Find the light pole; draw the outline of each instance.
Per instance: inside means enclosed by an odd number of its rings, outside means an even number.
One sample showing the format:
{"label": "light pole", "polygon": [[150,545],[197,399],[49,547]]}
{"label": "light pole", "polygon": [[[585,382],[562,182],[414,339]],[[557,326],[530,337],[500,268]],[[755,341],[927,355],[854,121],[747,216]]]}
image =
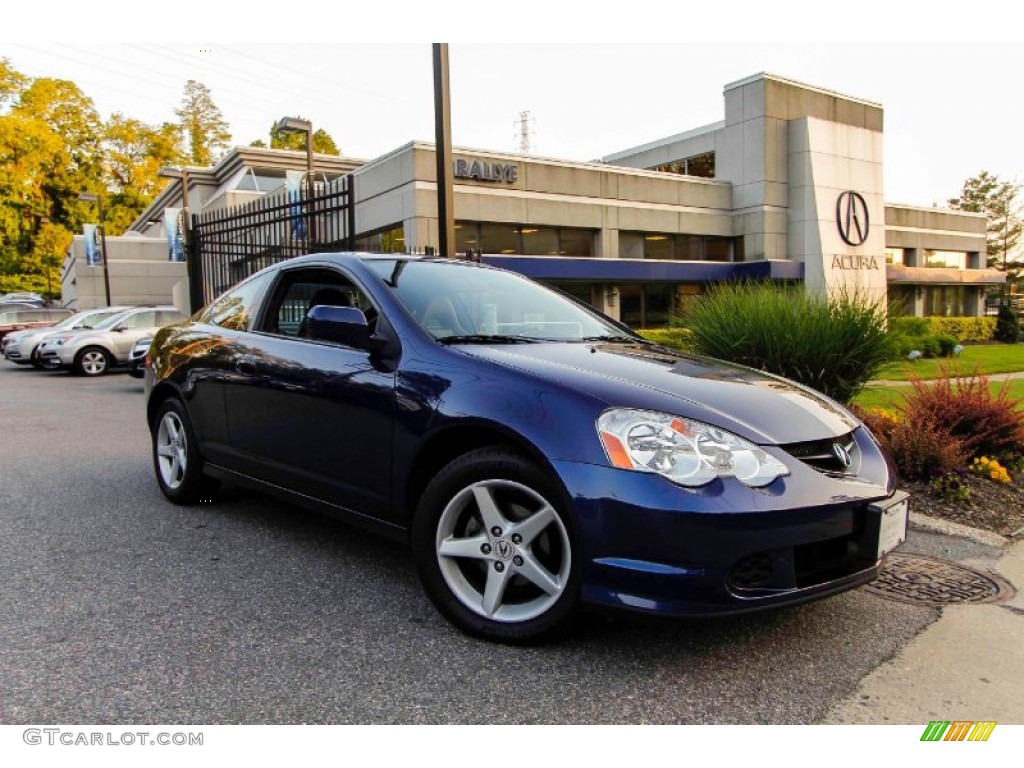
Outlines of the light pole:
{"label": "light pole", "polygon": [[105,228],[102,198],[96,195],[89,193],[81,193],[78,197],[81,201],[97,203],[100,230],[101,234],[101,246],[103,261],[103,270],[106,304],[107,307],[111,306],[111,294],[109,277],[107,244],[105,238]]}
{"label": "light pole", "polygon": [[195,313],[204,305],[202,293],[201,274],[201,265],[196,263],[198,254],[193,255],[190,229],[191,225],[188,203],[189,189],[189,177],[187,169],[183,165],[181,168],[173,167],[163,167],[158,172],[158,177],[173,179],[180,179],[182,183],[182,195],[183,241],[189,294],[190,312]]}
{"label": "light pole", "polygon": [[316,243],[315,220],[312,210],[314,190],[313,130],[311,121],[299,118],[289,117],[282,117],[276,124],[275,128],[278,134],[291,134],[304,133],[306,137],[305,141],[307,160],[306,176],[307,180],[307,198],[310,213],[308,218],[309,230],[309,245]]}
{"label": "light pole", "polygon": [[454,255],[455,245],[453,180],[449,82],[448,45],[444,43],[433,43],[433,50],[436,173],[437,181],[439,248],[440,256],[450,258]]}

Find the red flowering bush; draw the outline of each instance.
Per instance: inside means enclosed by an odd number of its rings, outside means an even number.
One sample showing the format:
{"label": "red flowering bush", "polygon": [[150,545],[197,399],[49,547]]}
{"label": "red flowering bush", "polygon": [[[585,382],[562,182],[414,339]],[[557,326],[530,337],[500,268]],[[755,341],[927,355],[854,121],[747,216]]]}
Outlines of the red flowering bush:
{"label": "red flowering bush", "polygon": [[915,378],[911,380],[913,391],[907,396],[904,411],[904,419],[915,424],[927,424],[959,441],[969,458],[983,455],[1012,460],[1024,455],[1024,412],[1017,410],[1022,401],[1010,396],[1008,381],[994,396],[990,390],[988,379],[983,375],[975,373],[962,377],[955,367],[933,383],[927,383]]}
{"label": "red flowering bush", "polygon": [[926,416],[911,419],[880,409],[854,409],[857,415],[865,424],[891,459],[904,479],[928,479],[936,474],[941,475],[953,472],[964,465],[967,457],[962,441],[951,436],[946,430]]}

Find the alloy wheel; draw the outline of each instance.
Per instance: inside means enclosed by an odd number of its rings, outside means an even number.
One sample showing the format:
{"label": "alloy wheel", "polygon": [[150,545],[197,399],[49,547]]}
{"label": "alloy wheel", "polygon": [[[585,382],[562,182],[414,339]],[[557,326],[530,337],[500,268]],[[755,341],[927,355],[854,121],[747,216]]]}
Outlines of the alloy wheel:
{"label": "alloy wheel", "polygon": [[566,588],[571,570],[571,550],[568,532],[557,510],[535,490],[511,480],[492,479],[473,483],[456,494],[442,512],[436,530],[436,555],[442,576],[454,596],[476,614],[497,622],[524,622],[542,615],[556,603]]}
{"label": "alloy wheel", "polygon": [[156,440],[157,461],[162,480],[167,487],[172,490],[178,489],[184,481],[188,458],[188,447],[183,424],[179,416],[171,410],[163,415],[158,428]]}

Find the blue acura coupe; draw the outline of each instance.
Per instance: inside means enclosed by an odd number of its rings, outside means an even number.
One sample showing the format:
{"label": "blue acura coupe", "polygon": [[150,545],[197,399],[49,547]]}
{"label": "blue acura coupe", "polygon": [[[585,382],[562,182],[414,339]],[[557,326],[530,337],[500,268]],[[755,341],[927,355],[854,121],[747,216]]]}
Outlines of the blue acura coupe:
{"label": "blue acura coupe", "polygon": [[185,323],[158,331],[145,370],[154,470],[159,487],[172,502],[186,504],[210,497],[221,480],[243,483],[407,542],[431,601],[453,624],[474,635],[511,643],[539,642],[564,632],[584,605],[674,616],[729,614],[797,603],[849,590],[876,577],[882,558],[906,539],[908,496],[894,489],[894,471],[869,431],[843,407],[811,389],[754,370],[657,346],[578,301],[514,273],[456,260],[358,254],[317,254],[277,263],[235,286]]}

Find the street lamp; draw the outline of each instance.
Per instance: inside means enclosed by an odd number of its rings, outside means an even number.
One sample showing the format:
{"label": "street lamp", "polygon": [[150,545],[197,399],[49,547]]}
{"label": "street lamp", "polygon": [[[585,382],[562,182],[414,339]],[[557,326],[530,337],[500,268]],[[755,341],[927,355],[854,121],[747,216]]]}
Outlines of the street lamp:
{"label": "street lamp", "polygon": [[[276,124],[275,129],[278,134],[293,134],[304,133],[306,137],[305,141],[307,158],[307,168],[306,172],[307,182],[307,197],[308,203],[311,207],[314,194],[314,187],[313,130],[311,121],[299,118],[289,117],[282,117]],[[314,216],[309,215],[309,244],[316,242],[315,223]]]}
{"label": "street lamp", "polygon": [[201,287],[201,271],[198,265],[193,263],[195,259],[190,255],[191,248],[190,217],[188,205],[189,199],[189,178],[188,171],[184,166],[180,168],[167,166],[160,169],[157,175],[163,178],[180,179],[182,183],[182,200],[183,236],[185,248],[185,257],[189,295],[190,310],[193,314],[201,309],[204,304]]}
{"label": "street lamp", "polygon": [[103,271],[106,302],[106,306],[111,306],[111,296],[108,265],[108,254],[105,233],[104,213],[102,200],[99,196],[89,193],[82,193],[78,195],[78,199],[87,202],[95,202],[98,207],[98,214],[101,237],[101,246],[103,258]]}

